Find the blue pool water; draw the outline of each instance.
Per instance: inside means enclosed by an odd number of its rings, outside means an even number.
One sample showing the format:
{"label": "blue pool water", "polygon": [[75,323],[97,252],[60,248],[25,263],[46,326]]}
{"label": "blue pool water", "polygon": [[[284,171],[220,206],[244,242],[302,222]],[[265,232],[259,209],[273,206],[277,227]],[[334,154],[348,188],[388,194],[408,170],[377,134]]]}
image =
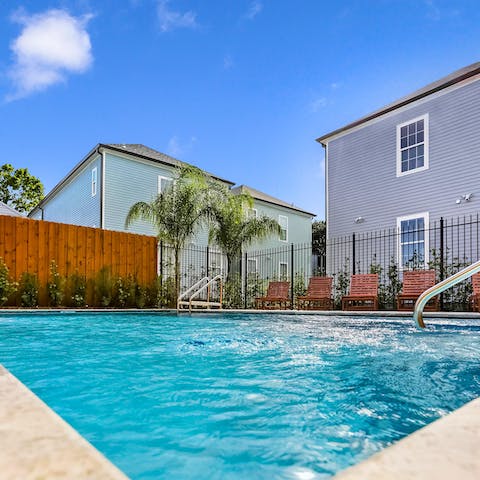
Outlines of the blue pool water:
{"label": "blue pool water", "polygon": [[57,314],[39,315],[1,314],[0,319],[0,361],[4,365],[133,479],[323,479],[362,459],[480,395],[480,324],[451,321],[431,327],[426,333],[416,330],[411,320],[381,321],[377,319],[282,315],[169,316],[154,314]]}

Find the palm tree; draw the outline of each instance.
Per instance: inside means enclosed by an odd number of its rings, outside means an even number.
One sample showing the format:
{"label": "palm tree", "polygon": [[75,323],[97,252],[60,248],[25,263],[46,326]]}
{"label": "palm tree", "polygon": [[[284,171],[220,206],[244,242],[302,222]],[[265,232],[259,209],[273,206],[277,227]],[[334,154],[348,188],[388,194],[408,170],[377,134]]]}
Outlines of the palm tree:
{"label": "palm tree", "polygon": [[280,226],[278,222],[266,216],[257,218],[249,215],[250,210],[253,206],[253,198],[247,193],[233,194],[228,191],[224,191],[223,198],[214,203],[210,208],[210,215],[213,220],[209,235],[209,241],[215,244],[220,248],[227,258],[227,281],[231,272],[231,267],[233,260],[241,255],[243,249],[253,243],[254,241],[263,239],[271,235],[280,234]]}
{"label": "palm tree", "polygon": [[190,166],[180,167],[177,177],[172,184],[154,198],[150,203],[141,201],[134,204],[129,210],[125,224],[127,229],[135,220],[140,219],[150,222],[156,230],[158,239],[163,241],[173,249],[174,257],[175,285],[176,296],[178,297],[180,290],[180,256],[182,250],[198,228],[208,217],[209,210],[207,204],[210,186],[211,182],[201,170]]}

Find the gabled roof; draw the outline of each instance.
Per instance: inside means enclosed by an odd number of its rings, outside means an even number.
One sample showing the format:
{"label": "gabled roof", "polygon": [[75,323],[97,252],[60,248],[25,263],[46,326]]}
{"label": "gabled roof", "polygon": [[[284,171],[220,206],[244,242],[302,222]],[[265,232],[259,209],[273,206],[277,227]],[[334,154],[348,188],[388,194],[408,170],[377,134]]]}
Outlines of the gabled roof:
{"label": "gabled roof", "polygon": [[[115,151],[128,153],[145,159],[153,160],[157,162],[176,167],[189,164],[181,161],[175,158],[141,144],[99,144],[103,146]],[[230,185],[234,185],[234,182],[224,179],[208,172],[204,172],[213,178]]]}
{"label": "gabled roof", "polygon": [[241,185],[230,190],[234,194],[244,193],[245,192],[250,194],[254,199],[262,201],[271,204],[279,206],[302,213],[315,218],[316,214],[301,209],[293,204],[290,204],[253,188],[245,185]]}
{"label": "gabled roof", "polygon": [[403,97],[396,101],[387,105],[382,108],[371,113],[345,126],[317,138],[317,141],[324,144],[326,140],[333,136],[347,131],[382,115],[420,99],[472,77],[480,74],[480,62],[477,62],[462,68],[446,76],[419,89],[408,95]]}
{"label": "gabled roof", "polygon": [[17,211],[13,208],[6,204],[0,201],[0,215],[4,215],[13,216],[24,217],[21,213]]}
{"label": "gabled roof", "polygon": [[[40,208],[48,201],[86,164],[95,153],[100,153],[100,149],[104,149],[115,152],[122,152],[147,160],[175,167],[188,164],[177,159],[141,144],[107,144],[99,143],[47,194],[44,198],[30,213],[31,214]],[[214,179],[221,181],[231,186],[235,183],[214,175],[208,172],[205,172]]]}

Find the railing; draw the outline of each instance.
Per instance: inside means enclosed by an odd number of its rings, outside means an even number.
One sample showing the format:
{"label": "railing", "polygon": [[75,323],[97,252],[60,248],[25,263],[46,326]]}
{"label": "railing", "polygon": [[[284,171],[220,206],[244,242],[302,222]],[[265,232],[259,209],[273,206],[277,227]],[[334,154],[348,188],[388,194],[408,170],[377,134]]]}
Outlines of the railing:
{"label": "railing", "polygon": [[[189,311],[191,312],[192,306],[209,308],[213,307],[222,308],[223,285],[222,280],[222,275],[220,274],[213,278],[205,277],[197,282],[184,293],[178,297],[177,304],[177,310],[181,310],[181,306],[188,306]],[[217,282],[219,282],[219,301],[210,301],[211,286]],[[204,290],[207,290],[207,296],[206,300],[196,300]],[[190,293],[192,293],[189,298],[185,300]]]}
{"label": "railing", "polygon": [[423,319],[423,310],[425,306],[431,298],[439,294],[447,289],[479,272],[480,272],[480,261],[479,261],[465,268],[423,292],[417,300],[415,305],[413,317],[418,327],[425,328],[425,325]]}

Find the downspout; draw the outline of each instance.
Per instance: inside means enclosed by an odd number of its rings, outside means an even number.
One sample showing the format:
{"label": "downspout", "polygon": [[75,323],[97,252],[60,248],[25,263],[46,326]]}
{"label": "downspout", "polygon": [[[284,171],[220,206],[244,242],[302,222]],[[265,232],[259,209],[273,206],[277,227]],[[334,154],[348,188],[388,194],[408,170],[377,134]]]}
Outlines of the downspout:
{"label": "downspout", "polygon": [[101,186],[100,207],[100,228],[105,230],[105,151],[99,148],[98,150],[101,155]]}

